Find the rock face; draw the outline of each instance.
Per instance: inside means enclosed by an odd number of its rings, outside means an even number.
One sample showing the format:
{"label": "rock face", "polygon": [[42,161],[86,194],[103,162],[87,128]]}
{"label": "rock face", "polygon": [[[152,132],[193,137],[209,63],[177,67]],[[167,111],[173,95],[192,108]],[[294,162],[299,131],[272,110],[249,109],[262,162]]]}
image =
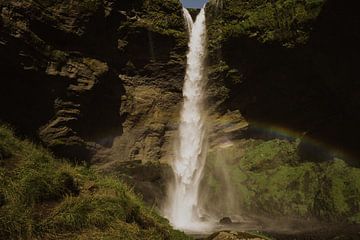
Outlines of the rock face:
{"label": "rock face", "polygon": [[[239,1],[223,0],[210,2],[207,6],[209,33],[209,72],[208,95],[209,108],[212,113],[211,122],[210,146],[202,189],[203,203],[205,208],[216,216],[257,215],[271,217],[317,218],[327,221],[341,221],[359,223],[359,215],[358,198],[354,199],[352,192],[360,192],[360,186],[355,179],[359,178],[358,144],[353,136],[359,134],[357,125],[360,115],[353,110],[359,108],[359,86],[357,82],[358,75],[356,69],[357,58],[352,51],[358,52],[360,21],[359,16],[353,10],[355,2],[343,3],[330,0],[300,1]],[[356,156],[352,158],[340,153],[339,149]],[[334,147],[322,146],[318,141],[329,144]]]}
{"label": "rock face", "polygon": [[43,0],[35,1],[17,1],[5,0],[0,3],[0,49],[1,59],[0,72],[2,80],[0,91],[0,119],[14,125],[21,134],[30,135],[40,140],[58,155],[78,161],[101,162],[140,160],[144,162],[158,160],[167,154],[166,145],[174,127],[175,111],[181,97],[181,89],[184,72],[184,58],[186,50],[186,38],[180,3],[174,0],[162,1],[109,1],[105,0],[69,1],[56,2]]}
{"label": "rock face", "polygon": [[359,16],[354,9],[356,2],[352,1],[346,3],[333,0],[295,1],[241,1],[221,0],[208,5],[210,80],[209,78],[209,99],[212,106],[222,112],[239,110],[250,124],[257,123],[270,126],[279,126],[297,131],[351,153],[357,158],[359,154],[359,146],[353,137],[360,134],[358,126],[360,115],[354,110],[359,108],[359,91],[357,67],[358,63],[357,57],[359,37],[360,21]]}
{"label": "rock face", "polygon": [[232,222],[231,218],[227,217],[223,217],[225,218],[220,219],[219,223],[222,224],[231,224]]}

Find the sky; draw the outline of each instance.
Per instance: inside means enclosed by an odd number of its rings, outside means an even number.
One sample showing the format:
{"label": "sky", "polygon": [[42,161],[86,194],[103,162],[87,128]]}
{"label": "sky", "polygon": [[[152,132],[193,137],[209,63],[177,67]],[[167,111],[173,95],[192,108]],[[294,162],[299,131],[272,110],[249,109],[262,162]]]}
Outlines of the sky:
{"label": "sky", "polygon": [[182,1],[184,7],[187,8],[200,8],[209,0],[181,0],[181,3]]}

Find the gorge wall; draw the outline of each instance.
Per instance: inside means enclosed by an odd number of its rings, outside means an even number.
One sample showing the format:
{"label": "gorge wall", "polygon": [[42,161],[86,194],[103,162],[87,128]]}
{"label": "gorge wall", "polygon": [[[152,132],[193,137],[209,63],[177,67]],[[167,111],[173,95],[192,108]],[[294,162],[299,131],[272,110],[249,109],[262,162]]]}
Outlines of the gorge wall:
{"label": "gorge wall", "polygon": [[[270,126],[279,126],[296,131],[353,155],[355,159],[359,156],[358,145],[353,137],[359,134],[357,124],[360,116],[352,110],[359,108],[358,94],[359,88],[356,71],[359,34],[359,18],[353,10],[355,2],[342,3],[330,0],[298,1],[231,1],[223,0],[221,10],[215,9],[214,5],[209,5],[208,10],[213,16],[209,18],[210,29],[210,48],[211,80],[210,95],[214,108],[222,112],[229,110],[238,110],[250,122]],[[352,164],[359,165],[358,160]]]}
{"label": "gorge wall", "polygon": [[177,1],[102,1],[98,0],[76,1],[43,1],[1,1],[1,64],[0,69],[2,80],[1,95],[1,119],[14,125],[21,134],[29,135],[42,142],[60,156],[80,161],[95,162],[105,159],[115,159],[123,161],[140,160],[144,162],[156,160],[163,157],[162,146],[168,131],[174,128],[173,120],[177,105],[181,98],[181,89],[184,73],[184,61],[187,40],[181,13],[181,4]]}
{"label": "gorge wall", "polygon": [[273,223],[273,216],[308,219],[316,218],[327,221],[358,222],[359,210],[358,197],[353,198],[360,191],[359,178],[358,144],[354,138],[359,132],[358,124],[359,115],[353,111],[359,108],[358,93],[359,87],[356,72],[360,19],[353,10],[355,2],[342,3],[330,0],[282,1],[239,1],[223,0],[207,5],[209,32],[209,73],[208,96],[209,108],[213,113],[211,144],[202,188],[203,206],[219,218],[231,215],[234,219],[249,216],[270,217]]}

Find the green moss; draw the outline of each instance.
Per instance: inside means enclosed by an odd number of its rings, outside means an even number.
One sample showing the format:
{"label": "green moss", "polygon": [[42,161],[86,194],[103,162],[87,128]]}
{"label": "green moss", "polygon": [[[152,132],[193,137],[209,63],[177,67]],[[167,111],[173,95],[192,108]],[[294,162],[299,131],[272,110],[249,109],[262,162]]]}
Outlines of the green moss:
{"label": "green moss", "polygon": [[[288,0],[268,1],[264,0],[250,1],[236,1],[224,0],[223,8],[220,15],[212,16],[214,20],[210,26],[211,29],[215,30],[210,38],[214,45],[223,39],[233,37],[246,36],[257,39],[262,42],[280,42],[283,46],[290,47],[305,44],[309,36],[311,29],[311,24],[316,18],[320,12],[323,4],[326,0]],[[209,6],[209,10],[214,12],[214,6]]]}
{"label": "green moss", "polygon": [[97,12],[102,4],[102,1],[100,0],[82,0],[84,1],[79,1],[79,8],[80,8],[82,12],[87,13],[93,13]]}
{"label": "green moss", "polygon": [[13,155],[0,167],[0,236],[6,239],[127,239],[131,240],[142,239],[189,239],[183,233],[173,230],[165,219],[161,218],[153,211],[144,206],[141,200],[125,185],[117,179],[110,177],[103,177],[87,168],[73,166],[68,163],[56,159],[44,149],[34,145],[27,141],[17,139],[9,128],[0,125],[0,149],[4,149]]}
{"label": "green moss", "polygon": [[288,216],[299,216],[303,217],[308,216],[312,209],[313,204],[318,183],[317,179],[316,168],[315,164],[306,164],[297,167],[281,166],[274,170],[266,172],[251,174],[249,179],[246,183],[250,185],[251,190],[256,194],[252,208],[256,207],[268,215],[277,214]]}
{"label": "green moss", "polygon": [[98,11],[102,5],[102,1],[100,0],[92,0],[72,1],[66,1],[64,4],[64,1],[60,0],[35,0],[34,2],[44,7],[53,7],[58,5],[62,5],[62,7],[74,8],[80,11],[80,13],[87,14],[92,14]]}
{"label": "green moss", "polygon": [[296,150],[296,144],[290,143],[287,141],[275,140],[265,142],[253,147],[250,147],[242,158],[240,162],[240,167],[243,169],[252,171],[272,169],[281,166],[279,165],[295,162],[297,161]]}
{"label": "green moss", "polygon": [[360,183],[359,179],[360,175],[360,169],[349,167],[344,161],[337,159],[329,163],[325,163],[321,165],[322,169],[321,180],[321,186],[317,195],[315,209],[319,217],[339,220],[344,217],[348,217],[354,214],[356,219],[356,215],[360,210]]}
{"label": "green moss", "polygon": [[220,206],[220,212],[229,212],[223,202],[232,204],[230,214],[234,214],[238,211],[270,216],[314,217],[330,221],[342,221],[347,218],[349,222],[358,222],[360,209],[360,169],[348,166],[343,160],[337,159],[324,163],[301,162],[297,154],[297,142],[291,142],[276,139],[271,141],[251,140],[235,142],[233,146],[225,148],[216,148],[211,150],[206,162],[206,174],[203,181],[204,194],[208,195],[211,202],[205,203],[205,207]]}
{"label": "green moss", "polygon": [[180,2],[176,0],[146,0],[143,4],[142,11],[142,15],[140,21],[135,22],[137,26],[143,26],[155,32],[171,36],[179,37],[183,37],[185,32],[184,21],[182,15],[182,8]]}

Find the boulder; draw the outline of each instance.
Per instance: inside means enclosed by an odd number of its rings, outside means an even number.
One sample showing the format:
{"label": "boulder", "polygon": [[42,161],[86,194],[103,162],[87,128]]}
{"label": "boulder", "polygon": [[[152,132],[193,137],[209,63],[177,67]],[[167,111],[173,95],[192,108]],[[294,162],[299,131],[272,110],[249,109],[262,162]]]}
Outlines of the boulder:
{"label": "boulder", "polygon": [[225,231],[221,231],[213,234],[206,239],[209,240],[266,240],[266,239],[259,236],[244,232]]}
{"label": "boulder", "polygon": [[231,224],[232,222],[231,218],[229,217],[222,217],[224,218],[220,219],[219,223],[222,224]]}

